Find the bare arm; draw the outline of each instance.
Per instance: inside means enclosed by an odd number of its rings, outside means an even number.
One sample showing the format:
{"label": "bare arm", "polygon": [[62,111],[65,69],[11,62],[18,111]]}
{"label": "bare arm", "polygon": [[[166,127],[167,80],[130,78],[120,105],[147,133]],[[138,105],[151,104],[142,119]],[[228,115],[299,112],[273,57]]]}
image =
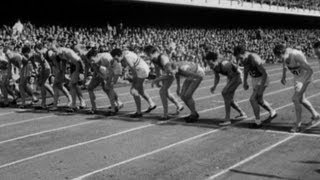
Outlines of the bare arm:
{"label": "bare arm", "polygon": [[176,92],[177,90],[177,95],[180,96],[181,88],[180,80],[180,76],[178,73],[175,75],[177,85],[177,89]]}
{"label": "bare arm", "polygon": [[286,83],[286,75],[287,69],[285,64],[285,60],[283,60],[283,70],[281,82],[284,86]]}
{"label": "bare arm", "polygon": [[248,89],[248,82],[247,84],[248,75],[249,71],[247,66],[244,66],[244,76],[243,83],[244,81],[243,85],[245,90]]}
{"label": "bare arm", "polygon": [[220,77],[219,73],[214,71],[215,75],[214,84],[212,88],[210,89],[211,93],[214,93],[215,90],[220,81]]}

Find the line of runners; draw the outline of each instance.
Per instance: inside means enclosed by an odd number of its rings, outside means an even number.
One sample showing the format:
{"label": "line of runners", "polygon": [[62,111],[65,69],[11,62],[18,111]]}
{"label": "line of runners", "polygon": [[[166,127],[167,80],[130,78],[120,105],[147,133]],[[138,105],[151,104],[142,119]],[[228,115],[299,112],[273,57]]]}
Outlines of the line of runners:
{"label": "line of runners", "polygon": [[[110,100],[110,105],[107,115],[116,115],[120,109],[124,106],[114,88],[120,76],[132,83],[130,92],[134,99],[136,106],[136,112],[129,117],[136,118],[142,117],[144,113],[149,113],[158,107],[144,89],[144,83],[146,79],[153,79],[151,86],[160,88],[159,92],[163,107],[163,114],[160,120],[167,120],[171,118],[168,112],[168,100],[176,105],[176,115],[185,108],[169,90],[175,79],[177,84],[176,93],[192,113],[185,118],[185,122],[195,122],[199,119],[193,95],[201,83],[205,75],[204,69],[196,63],[184,61],[174,62],[165,54],[161,53],[155,46],[145,46],[144,52],[154,65],[156,77],[150,75],[150,68],[144,59],[135,53],[127,50],[114,49],[110,52],[101,52],[95,47],[87,49],[79,44],[71,48],[59,47],[54,40],[50,40],[45,44],[38,43],[34,46],[25,45],[20,52],[15,52],[9,47],[5,47],[0,53],[0,81],[3,98],[2,107],[7,107],[17,104],[17,98],[21,99],[20,108],[26,108],[26,96],[32,96],[32,103],[36,103],[38,99],[31,84],[36,80],[41,92],[41,109],[57,110],[61,91],[68,98],[67,111],[73,112],[87,107],[80,88],[81,83],[87,86],[92,108],[87,112],[94,115],[97,111],[94,90],[100,85]],[[246,51],[245,46],[236,46],[233,51],[236,61],[233,62],[220,57],[218,53],[212,52],[207,52],[204,61],[213,71],[215,75],[214,86],[209,90],[214,93],[220,79],[220,75],[227,76],[227,83],[222,92],[225,104],[225,121],[219,125],[231,125],[230,113],[232,108],[240,114],[235,119],[246,119],[247,115],[236,102],[234,96],[238,87],[242,84],[245,90],[250,89],[247,80],[251,75],[253,91],[250,100],[255,117],[254,127],[261,127],[263,123],[271,122],[278,114],[263,97],[264,92],[269,84],[269,76],[264,66],[264,62],[257,54]],[[319,120],[320,116],[309,101],[305,98],[305,93],[312,79],[313,71],[303,52],[281,44],[274,47],[274,54],[283,61],[283,75],[280,83],[286,84],[286,72],[288,68],[294,77],[294,94],[292,100],[295,106],[296,118],[295,124],[291,131],[296,132],[301,130],[301,121],[302,105],[311,113],[311,124]],[[268,111],[271,115],[265,120],[260,120],[260,106]],[[149,106],[147,110],[142,113],[141,106],[141,97],[146,100]],[[314,44],[315,54],[320,58],[320,41]],[[53,97],[53,104],[46,104],[47,92]],[[19,69],[19,79],[13,79],[14,69]],[[181,77],[185,78],[181,87]],[[81,106],[76,106],[78,98]],[[52,81],[52,87],[48,81]],[[10,101],[9,94],[12,100]]]}

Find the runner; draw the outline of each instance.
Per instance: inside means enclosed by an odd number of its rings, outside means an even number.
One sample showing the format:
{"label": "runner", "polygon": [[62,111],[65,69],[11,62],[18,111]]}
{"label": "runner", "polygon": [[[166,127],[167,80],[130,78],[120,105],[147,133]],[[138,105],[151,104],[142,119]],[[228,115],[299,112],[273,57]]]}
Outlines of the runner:
{"label": "runner", "polygon": [[290,70],[294,77],[294,94],[292,98],[295,107],[296,117],[296,121],[294,126],[291,130],[291,132],[300,132],[301,128],[302,104],[312,115],[312,119],[309,124],[312,124],[320,119],[319,113],[315,110],[313,106],[305,97],[305,93],[309,84],[312,80],[313,69],[312,69],[303,53],[297,49],[288,48],[284,45],[280,44],[275,46],[274,50],[274,54],[283,61],[283,74],[281,82],[284,86],[286,83],[286,74],[287,68]]}
{"label": "runner", "polygon": [[71,106],[72,100],[70,93],[66,87],[65,86],[65,81],[66,65],[66,61],[59,58],[55,52],[51,50],[47,50],[46,54],[45,55],[46,58],[51,65],[52,71],[53,77],[54,75],[53,85],[54,99],[53,106],[50,110],[54,111],[58,109],[59,96],[59,92],[62,91],[65,96],[67,97],[68,101],[67,106]]}
{"label": "runner", "polygon": [[[185,121],[189,123],[195,122],[199,119],[199,115],[195,107],[195,102],[193,98],[193,95],[201,83],[205,74],[205,73],[204,69],[197,64],[192,62],[181,61],[176,63],[172,63],[173,75],[174,73],[176,78],[177,84],[177,94],[183,101],[187,106],[190,109],[191,113],[188,117],[185,118]],[[180,82],[180,76],[182,76],[186,78],[181,89]],[[153,83],[157,83],[156,79]]]}
{"label": "runner", "polygon": [[260,119],[260,106],[269,112],[270,116],[263,122],[268,123],[272,121],[277,115],[276,110],[272,109],[268,102],[264,100],[263,96],[265,91],[269,84],[269,76],[266,70],[263,65],[264,61],[257,54],[246,51],[245,47],[241,46],[236,46],[234,49],[234,55],[238,61],[240,60],[244,67],[244,81],[243,86],[245,90],[249,90],[249,86],[247,82],[248,74],[250,74],[252,81],[252,86],[253,92],[250,98],[250,102],[252,106],[255,116],[255,122],[254,127],[258,128],[262,126],[262,122]]}
{"label": "runner", "polygon": [[[35,49],[35,53],[33,53],[29,52],[29,53],[27,56],[31,57],[32,64],[35,65],[36,63],[40,65],[38,72],[38,85],[40,86],[41,90],[41,96],[42,100],[41,104],[41,108],[46,109],[47,109],[46,100],[46,94],[47,90],[49,92],[51,96],[54,96],[54,93],[52,88],[47,82],[51,73],[51,68],[47,60],[45,59],[44,54],[46,53],[47,49],[45,48],[43,48],[42,44],[37,44],[34,49]],[[36,68],[35,66],[34,69]]]}
{"label": "runner", "polygon": [[242,84],[242,73],[241,71],[236,64],[232,63],[231,61],[219,58],[219,54],[212,52],[208,52],[205,58],[205,61],[214,72],[215,76],[214,86],[210,89],[211,93],[213,94],[220,80],[220,74],[224,76],[227,76],[227,83],[225,87],[223,88],[222,93],[223,99],[224,97],[226,115],[225,117],[225,121],[219,124],[223,126],[231,124],[230,114],[231,112],[231,107],[236,110],[239,114],[240,115],[235,118],[238,119],[243,119],[247,118],[246,114],[239,106],[234,100],[234,96],[236,91],[240,84]]}
{"label": "runner", "polygon": [[[57,47],[53,44],[52,49],[57,55],[60,58],[67,61],[70,65],[70,83],[69,83],[72,100],[72,103],[70,107],[70,111],[73,112],[77,110],[79,107],[79,109],[83,109],[87,106],[83,98],[83,96],[79,86],[79,82],[81,81],[80,76],[81,71],[83,70],[83,66],[81,58],[75,53],[72,49],[63,47]],[[78,108],[76,105],[76,101],[77,97],[80,101],[80,105]]]}
{"label": "runner", "polygon": [[97,49],[93,48],[88,52],[87,57],[91,63],[90,62],[93,72],[93,77],[90,82],[88,86],[88,90],[92,107],[91,111],[88,112],[92,114],[96,113],[97,107],[96,108],[94,89],[100,85],[101,84],[103,91],[108,95],[110,102],[111,105],[109,113],[111,115],[115,115],[118,111],[120,109],[123,107],[123,103],[119,100],[117,93],[115,92],[113,88],[114,84],[116,84],[120,75],[121,75],[122,71],[121,65],[113,60],[112,56],[108,53],[98,53]]}
{"label": "runner", "polygon": [[[9,62],[6,56],[1,49],[0,52],[0,86],[3,98],[3,102],[1,102],[1,107],[9,107],[10,104],[15,104],[16,104],[16,98],[13,91],[10,88],[10,81],[9,77],[11,73],[11,69],[9,69]],[[8,95],[11,95],[13,99],[14,100],[10,103],[9,102],[9,100]]]}
{"label": "runner", "polygon": [[136,118],[142,117],[143,116],[141,110],[141,100],[140,96],[141,96],[148,102],[149,106],[149,108],[143,113],[149,113],[157,107],[150,96],[144,91],[144,81],[148,78],[150,70],[149,67],[145,61],[139,57],[134,53],[129,51],[127,51],[121,52],[123,51],[119,49],[115,49],[111,51],[112,58],[113,57],[117,62],[121,62],[121,63],[124,68],[128,67],[132,74],[132,85],[130,90],[131,94],[134,98],[134,100],[136,104],[137,109],[136,113],[132,114],[131,117]]}
{"label": "runner", "polygon": [[[171,62],[167,55],[161,54],[158,49],[153,46],[146,46],[144,50],[144,51],[149,58],[151,58],[152,63],[155,65],[155,71],[157,76],[158,77],[154,80],[157,87],[160,87],[160,94],[161,99],[163,106],[164,113],[162,117],[161,116],[161,120],[165,120],[169,119],[168,112],[168,99],[173,103],[175,104],[176,108],[177,108],[176,113],[177,114],[184,109],[184,108],[170,92],[170,88],[175,78],[174,75],[171,70]],[[165,72],[163,73],[165,74],[161,75],[161,71]],[[160,86],[160,81],[162,85]]]}
{"label": "runner", "polygon": [[[29,53],[31,52],[31,48],[27,45],[22,48],[22,55],[18,53],[11,51],[11,49],[7,48],[4,52],[10,63],[8,64],[13,64],[19,68],[20,68],[19,88],[21,99],[21,103],[20,108],[26,108],[26,99],[27,95],[31,96],[32,100],[31,104],[37,103],[38,99],[35,95],[31,87],[30,86],[30,80],[35,77],[35,73],[32,65],[30,60]],[[11,79],[12,77],[12,73],[9,77]],[[12,65],[8,68],[11,69]]]}

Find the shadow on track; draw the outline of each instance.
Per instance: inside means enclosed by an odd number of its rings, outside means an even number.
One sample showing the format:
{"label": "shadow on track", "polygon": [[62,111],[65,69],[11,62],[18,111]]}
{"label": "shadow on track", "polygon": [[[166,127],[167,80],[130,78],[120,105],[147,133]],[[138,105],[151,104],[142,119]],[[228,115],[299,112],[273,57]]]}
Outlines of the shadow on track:
{"label": "shadow on track", "polygon": [[249,172],[237,170],[232,169],[231,171],[230,169],[231,172],[236,173],[248,175],[261,177],[270,178],[276,179],[291,180],[297,180],[299,179],[295,179],[286,177],[282,177],[274,175],[263,174],[261,173],[253,172]]}

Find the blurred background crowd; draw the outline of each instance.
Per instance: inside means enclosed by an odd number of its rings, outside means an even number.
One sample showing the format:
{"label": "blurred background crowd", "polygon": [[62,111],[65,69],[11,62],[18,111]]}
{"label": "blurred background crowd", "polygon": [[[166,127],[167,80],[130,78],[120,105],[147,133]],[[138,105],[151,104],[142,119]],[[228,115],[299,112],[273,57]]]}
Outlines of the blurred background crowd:
{"label": "blurred background crowd", "polygon": [[108,24],[103,27],[92,27],[88,28],[84,27],[60,26],[56,25],[46,26],[36,26],[29,22],[25,23],[18,22],[12,26],[4,25],[0,30],[0,46],[11,46],[14,50],[19,52],[24,44],[28,44],[45,43],[49,38],[55,40],[62,46],[67,47],[71,47],[78,44],[81,44],[89,48],[95,46],[102,51],[110,51],[114,48],[128,49],[142,55],[143,47],[150,44],[157,46],[162,52],[167,54],[175,61],[191,61],[199,63],[204,66],[202,61],[205,51],[209,50],[218,52],[223,56],[227,58],[232,58],[232,50],[235,45],[242,44],[246,45],[248,50],[260,54],[263,59],[268,63],[276,63],[277,61],[272,52],[274,45],[278,43],[285,43],[289,46],[302,50],[308,57],[312,56],[312,45],[320,35],[320,30],[314,29],[253,28],[249,29],[239,28],[193,28],[138,26],[127,26],[122,23],[112,26]]}

